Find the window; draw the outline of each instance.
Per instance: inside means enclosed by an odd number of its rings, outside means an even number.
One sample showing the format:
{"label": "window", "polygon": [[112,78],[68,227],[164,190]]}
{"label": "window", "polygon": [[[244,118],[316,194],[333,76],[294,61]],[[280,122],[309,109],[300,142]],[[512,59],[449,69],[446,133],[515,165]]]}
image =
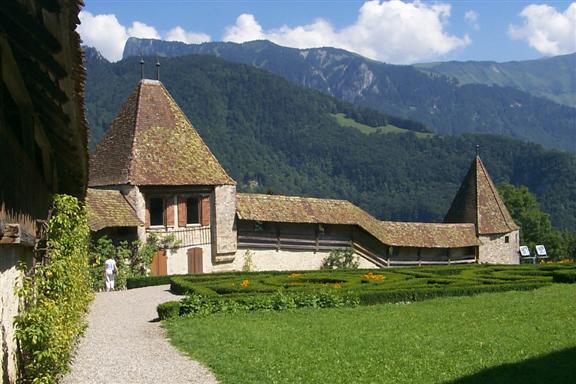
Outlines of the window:
{"label": "window", "polygon": [[150,226],[159,226],[164,225],[164,203],[162,198],[149,198],[149,204]]}
{"label": "window", "polygon": [[199,199],[197,198],[187,198],[186,201],[186,224],[199,224],[200,222],[199,203]]}
{"label": "window", "polygon": [[510,236],[505,236],[504,241],[505,239],[505,243],[509,243],[510,241]]}

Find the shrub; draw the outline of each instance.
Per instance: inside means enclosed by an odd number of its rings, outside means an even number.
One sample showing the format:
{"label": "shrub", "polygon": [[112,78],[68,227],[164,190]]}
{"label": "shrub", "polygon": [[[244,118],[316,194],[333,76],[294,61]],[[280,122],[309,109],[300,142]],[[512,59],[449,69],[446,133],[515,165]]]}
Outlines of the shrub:
{"label": "shrub", "polygon": [[215,313],[226,312],[251,311],[271,310],[278,311],[289,310],[299,308],[333,308],[347,306],[357,306],[360,302],[357,296],[349,294],[343,295],[331,291],[323,290],[322,291],[296,294],[286,293],[282,291],[278,291],[272,295],[246,296],[242,297],[224,298],[194,294],[188,296],[181,301],[180,308],[180,315],[193,316],[204,316]]}
{"label": "shrub", "polygon": [[323,260],[321,268],[324,269],[357,269],[359,265],[358,258],[354,254],[353,249],[345,249],[341,250],[335,250],[331,251],[329,255]]}
{"label": "shrub", "polygon": [[555,283],[576,283],[576,270],[574,269],[572,270],[568,270],[553,272],[552,278]]}
{"label": "shrub", "polygon": [[70,359],[72,347],[85,328],[84,316],[92,298],[90,279],[88,268],[88,248],[89,232],[84,209],[76,198],[63,195],[56,195],[47,225],[47,245],[46,258],[37,262],[34,272],[25,276],[22,287],[19,291],[21,310],[15,320],[16,328],[16,336],[20,349],[21,382],[44,383],[56,382],[58,376],[67,370]]}
{"label": "shrub", "polygon": [[495,292],[533,290],[549,284],[543,283],[518,283],[514,284],[474,285],[456,287],[452,286],[420,288],[373,291],[359,292],[360,304],[367,305],[386,303],[420,301],[437,297],[454,296],[469,296],[482,293]]}
{"label": "shrub", "polygon": [[133,277],[127,278],[126,283],[126,288],[131,289],[145,287],[150,286],[165,285],[170,284],[173,275],[168,275],[164,276],[147,276]]}
{"label": "shrub", "polygon": [[208,296],[217,296],[217,293],[210,289],[201,285],[202,284],[196,284],[185,277],[176,276],[171,278],[170,283],[170,291],[174,294],[179,295],[194,294]]}
{"label": "shrub", "polygon": [[160,320],[165,320],[178,317],[180,314],[180,305],[181,305],[179,301],[168,301],[170,302],[163,303],[157,306],[157,310],[158,316]]}

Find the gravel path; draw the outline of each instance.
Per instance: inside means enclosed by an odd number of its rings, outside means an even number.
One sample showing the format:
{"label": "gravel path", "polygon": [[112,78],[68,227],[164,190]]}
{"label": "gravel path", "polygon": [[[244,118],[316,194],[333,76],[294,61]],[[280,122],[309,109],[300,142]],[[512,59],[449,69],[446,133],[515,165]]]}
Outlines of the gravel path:
{"label": "gravel path", "polygon": [[69,374],[62,379],[63,384],[108,383],[120,384],[135,383],[141,384],[180,383],[218,383],[212,373],[197,362],[190,360],[169,344],[159,323],[154,321],[157,317],[156,308],[158,304],[179,298],[169,293],[169,286],[165,285],[107,293],[98,293],[91,307],[88,317],[88,328],[79,346]]}

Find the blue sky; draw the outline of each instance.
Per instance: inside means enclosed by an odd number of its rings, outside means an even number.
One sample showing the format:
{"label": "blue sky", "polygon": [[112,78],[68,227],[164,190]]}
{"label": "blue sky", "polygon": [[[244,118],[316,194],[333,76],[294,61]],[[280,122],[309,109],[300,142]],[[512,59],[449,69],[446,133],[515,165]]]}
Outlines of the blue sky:
{"label": "blue sky", "polygon": [[389,1],[325,0],[262,0],[258,1],[238,0],[87,0],[81,16],[82,24],[78,29],[86,45],[96,46],[110,61],[119,59],[124,41],[130,36],[159,38],[197,43],[204,41],[229,41],[240,42],[264,38],[282,45],[303,48],[319,46],[337,46],[377,60],[398,64],[419,62],[457,60],[483,60],[506,61],[531,59],[576,51],[576,1],[548,1],[544,2],[495,0],[423,1],[393,0]]}

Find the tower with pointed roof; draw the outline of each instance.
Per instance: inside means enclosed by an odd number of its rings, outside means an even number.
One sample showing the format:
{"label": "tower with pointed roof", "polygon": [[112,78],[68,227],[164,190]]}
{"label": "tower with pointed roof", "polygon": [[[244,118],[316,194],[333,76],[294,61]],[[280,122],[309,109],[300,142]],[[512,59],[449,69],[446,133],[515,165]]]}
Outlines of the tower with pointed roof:
{"label": "tower with pointed roof", "polygon": [[179,254],[170,254],[155,261],[158,274],[169,273],[205,272],[207,266],[236,253],[236,235],[234,227],[236,189],[234,180],[229,176],[160,81],[142,79],[129,97],[112,123],[90,160],[90,188],[114,189],[120,192],[132,206],[143,225],[138,228],[138,237],[142,242],[150,232],[162,236],[173,234],[180,243]]}
{"label": "tower with pointed roof", "polygon": [[519,244],[519,228],[512,218],[479,156],[477,155],[463,181],[444,220],[445,223],[471,223],[475,225],[478,238],[481,244],[478,249],[478,263],[507,264],[515,264],[519,262],[518,252]]}

